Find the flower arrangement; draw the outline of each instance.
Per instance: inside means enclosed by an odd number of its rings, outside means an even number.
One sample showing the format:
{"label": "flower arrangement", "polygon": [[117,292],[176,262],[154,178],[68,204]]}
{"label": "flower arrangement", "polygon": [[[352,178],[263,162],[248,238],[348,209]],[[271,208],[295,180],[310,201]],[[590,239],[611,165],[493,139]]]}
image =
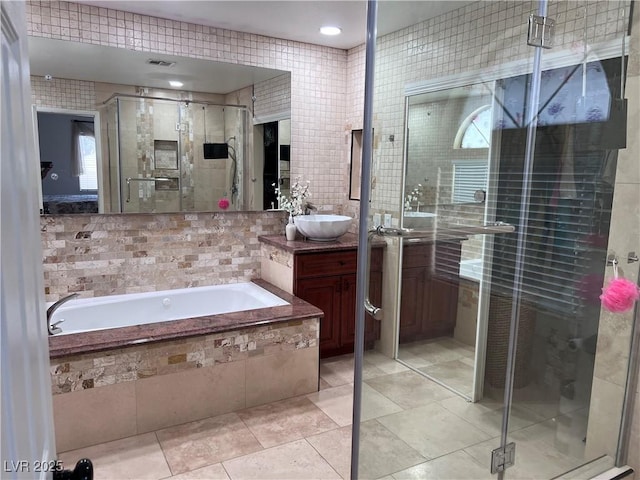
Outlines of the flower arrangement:
{"label": "flower arrangement", "polygon": [[311,196],[309,189],[309,181],[301,183],[301,177],[296,177],[295,181],[291,187],[289,196],[282,194],[280,187],[273,183],[277,197],[279,208],[288,212],[290,216],[303,215],[306,205],[306,199]]}
{"label": "flower arrangement", "polygon": [[410,193],[406,194],[404,204],[405,210],[410,211],[412,210],[412,203],[417,202],[419,203],[422,197],[423,191],[423,187],[420,183],[412,189]]}

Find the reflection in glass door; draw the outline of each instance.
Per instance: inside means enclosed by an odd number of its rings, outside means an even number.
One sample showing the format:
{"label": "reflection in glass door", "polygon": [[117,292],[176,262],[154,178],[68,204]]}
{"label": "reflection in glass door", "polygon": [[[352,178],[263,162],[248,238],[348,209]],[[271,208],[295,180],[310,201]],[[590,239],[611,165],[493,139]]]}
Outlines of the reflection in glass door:
{"label": "reflection in glass door", "polygon": [[[382,335],[377,354],[366,353],[364,363],[396,359],[397,368],[386,375],[368,376],[362,382],[362,404],[355,407],[358,478],[554,478],[586,478],[615,464],[624,388],[603,389],[612,353],[601,346],[614,342],[623,359],[629,347],[629,333],[611,336],[597,298],[605,278],[618,152],[624,146],[612,132],[624,131],[621,85],[624,81],[623,48],[630,3],[551,2],[542,2],[538,11],[529,11],[530,3],[477,2],[443,14],[439,2],[425,2],[427,21],[377,39],[374,131],[384,133],[374,141],[372,213],[390,214],[399,224],[377,230],[386,241]],[[547,53],[526,44],[527,21],[531,13],[556,19],[555,47]],[[532,32],[548,32],[549,23],[534,17]],[[627,366],[618,361],[621,371],[611,372],[619,386]],[[462,312],[471,315],[468,325],[460,319]],[[379,5],[379,18],[385,16],[385,4]],[[603,408],[603,398],[618,409]],[[396,148],[401,134],[405,149]],[[387,274],[387,266],[398,275]]]}
{"label": "reflection in glass door", "polygon": [[452,87],[407,97],[405,177],[402,223],[405,228],[435,232],[432,237],[419,239],[406,238],[402,243],[402,257],[397,360],[471,400],[473,394],[478,308],[483,267],[483,236],[501,231],[485,227],[493,105],[493,81],[481,84]]}

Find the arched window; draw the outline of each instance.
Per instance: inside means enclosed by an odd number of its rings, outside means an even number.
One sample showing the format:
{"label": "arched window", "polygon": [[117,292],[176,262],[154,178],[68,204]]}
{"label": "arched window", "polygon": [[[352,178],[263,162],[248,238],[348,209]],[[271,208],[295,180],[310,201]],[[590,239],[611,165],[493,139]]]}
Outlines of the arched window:
{"label": "arched window", "polygon": [[473,112],[463,121],[456,135],[454,142],[454,149],[479,148],[489,148],[491,135],[491,110],[490,105],[484,105]]}
{"label": "arched window", "polygon": [[[452,199],[453,203],[467,203],[476,202],[475,195],[476,190],[487,190],[488,168],[487,153],[479,153],[477,159],[470,158],[453,161],[453,180]],[[490,145],[491,133],[491,105],[484,105],[472,112],[462,123],[454,140],[454,149],[488,149]]]}

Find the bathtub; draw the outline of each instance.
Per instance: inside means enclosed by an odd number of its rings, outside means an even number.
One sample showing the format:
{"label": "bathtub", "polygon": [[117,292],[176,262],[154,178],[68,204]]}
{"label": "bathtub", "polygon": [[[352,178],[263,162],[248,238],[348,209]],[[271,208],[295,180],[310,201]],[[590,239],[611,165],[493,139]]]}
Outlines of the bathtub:
{"label": "bathtub", "polygon": [[51,323],[62,322],[57,325],[63,330],[55,336],[163,322],[182,319],[216,315],[289,305],[288,302],[254,283],[248,282],[211,286],[187,288],[135,294],[128,294],[89,298],[73,299],[59,307],[52,316]]}
{"label": "bathtub", "polygon": [[50,373],[53,399],[56,442],[59,451],[66,451],[115,440],[317,391],[319,387],[319,332],[323,311],[259,278],[249,283],[235,284],[72,300],[64,304],[55,312],[53,321],[66,320],[60,325],[64,333],[49,336]]}

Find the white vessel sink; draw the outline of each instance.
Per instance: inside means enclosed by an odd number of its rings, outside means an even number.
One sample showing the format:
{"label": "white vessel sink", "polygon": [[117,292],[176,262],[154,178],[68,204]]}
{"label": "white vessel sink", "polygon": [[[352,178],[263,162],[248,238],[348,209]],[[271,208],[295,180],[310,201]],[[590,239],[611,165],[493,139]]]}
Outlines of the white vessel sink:
{"label": "white vessel sink", "polygon": [[299,232],[310,240],[319,241],[331,241],[336,239],[346,233],[351,225],[352,219],[351,217],[340,215],[300,215],[294,217],[294,222]]}
{"label": "white vessel sink", "polygon": [[409,211],[404,213],[404,221],[403,226],[406,228],[425,228],[433,226],[437,215],[433,213],[427,212],[423,212]]}

